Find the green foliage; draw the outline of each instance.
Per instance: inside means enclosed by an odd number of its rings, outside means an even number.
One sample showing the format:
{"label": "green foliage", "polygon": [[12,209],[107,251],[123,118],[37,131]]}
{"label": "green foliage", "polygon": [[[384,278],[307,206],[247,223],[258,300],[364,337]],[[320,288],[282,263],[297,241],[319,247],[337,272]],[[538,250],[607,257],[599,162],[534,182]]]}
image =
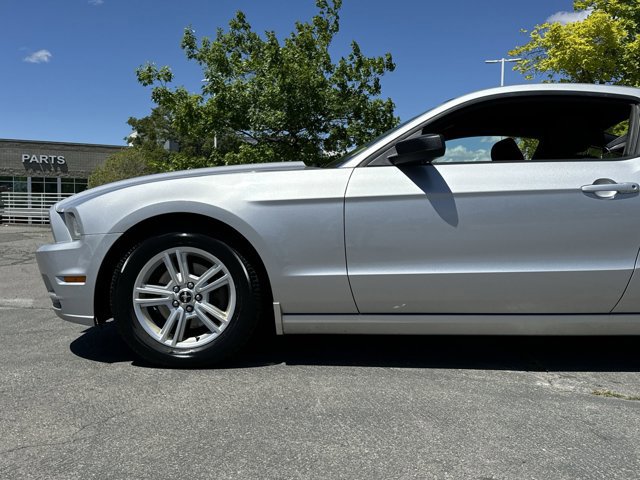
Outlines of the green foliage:
{"label": "green foliage", "polygon": [[550,81],[560,80],[573,82],[640,86],[640,3],[636,0],[574,0],[574,10],[591,12],[585,20],[564,25],[559,23],[546,23],[535,26],[529,34],[529,42],[510,51],[509,55],[523,57],[522,61],[517,63],[515,69],[522,73],[529,79],[540,76]]}
{"label": "green foliage", "polygon": [[536,151],[539,144],[539,139],[519,137],[515,139],[523,155],[526,160],[531,160]]}
{"label": "green foliage", "polygon": [[209,165],[301,160],[309,164],[321,164],[342,155],[355,146],[366,142],[397,124],[392,100],[380,98],[382,74],[395,68],[390,53],[380,57],[365,57],[356,41],[352,42],[350,54],[333,62],[329,53],[329,47],[339,29],[339,12],[341,0],[317,0],[318,13],[308,23],[296,22],[294,31],[281,41],[272,30],[260,35],[253,31],[244,14],[240,12],[230,21],[228,31],[218,28],[214,40],[207,37],[199,39],[189,27],[185,30],[181,45],[188,59],[196,62],[202,69],[205,82],[200,93],[191,93],[183,87],[170,87],[173,77],[170,68],[147,64],[137,70],[138,81],[145,86],[152,86],[151,97],[157,105],[149,117],[139,119],[131,118],[129,122],[140,134],[139,144],[157,143],[159,139],[171,138],[180,144],[180,159],[173,153],[167,169]]}
{"label": "green foliage", "polygon": [[103,165],[99,166],[90,176],[88,180],[88,187],[91,188],[108,183],[120,180],[149,174],[158,171],[156,165],[162,165],[166,160],[167,152],[160,148],[130,147],[109,156]]}

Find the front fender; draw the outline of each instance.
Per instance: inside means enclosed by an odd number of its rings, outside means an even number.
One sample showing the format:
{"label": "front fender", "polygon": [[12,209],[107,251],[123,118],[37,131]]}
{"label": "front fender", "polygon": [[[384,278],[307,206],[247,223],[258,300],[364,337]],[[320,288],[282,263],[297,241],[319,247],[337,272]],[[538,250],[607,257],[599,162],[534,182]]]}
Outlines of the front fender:
{"label": "front fender", "polygon": [[223,177],[176,179],[140,185],[105,194],[87,201],[75,207],[85,234],[122,233],[148,219],[162,215],[187,213],[206,216],[229,226],[243,236],[256,250],[264,265],[270,280],[274,299],[285,313],[357,313],[348,283],[344,247],[344,229],[343,218],[344,194],[351,169],[309,170],[251,173]]}

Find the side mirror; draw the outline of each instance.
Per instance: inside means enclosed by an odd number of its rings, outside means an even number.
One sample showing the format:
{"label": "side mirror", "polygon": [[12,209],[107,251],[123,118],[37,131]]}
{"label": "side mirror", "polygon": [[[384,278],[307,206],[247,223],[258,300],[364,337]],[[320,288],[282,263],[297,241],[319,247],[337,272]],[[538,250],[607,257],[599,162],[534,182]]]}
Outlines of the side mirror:
{"label": "side mirror", "polygon": [[394,165],[398,166],[424,164],[444,155],[446,148],[443,136],[439,134],[428,134],[405,140],[398,142],[395,146],[397,154],[388,157],[388,160]]}

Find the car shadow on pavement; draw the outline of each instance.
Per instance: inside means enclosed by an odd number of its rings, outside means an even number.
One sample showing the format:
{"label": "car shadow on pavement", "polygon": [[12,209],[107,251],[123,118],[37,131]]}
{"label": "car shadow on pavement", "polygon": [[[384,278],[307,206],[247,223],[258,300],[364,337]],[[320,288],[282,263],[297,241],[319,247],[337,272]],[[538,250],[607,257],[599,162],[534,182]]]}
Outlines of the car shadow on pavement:
{"label": "car shadow on pavement", "polygon": [[119,335],[113,323],[108,323],[102,326],[86,328],[82,335],[70,343],[70,351],[79,357],[98,362],[106,363],[135,362],[135,364],[140,364],[133,352],[127,346]]}
{"label": "car shadow on pavement", "polygon": [[[639,337],[519,337],[497,336],[360,336],[338,335],[294,335],[281,337],[270,336],[253,342],[239,354],[216,368],[247,368],[267,366],[274,364],[417,368],[437,368],[536,371],[601,371],[640,372]],[[148,364],[137,358],[120,338],[113,323],[90,328],[70,344],[70,351],[80,357],[97,362],[110,363],[129,362],[136,366],[150,368]]]}

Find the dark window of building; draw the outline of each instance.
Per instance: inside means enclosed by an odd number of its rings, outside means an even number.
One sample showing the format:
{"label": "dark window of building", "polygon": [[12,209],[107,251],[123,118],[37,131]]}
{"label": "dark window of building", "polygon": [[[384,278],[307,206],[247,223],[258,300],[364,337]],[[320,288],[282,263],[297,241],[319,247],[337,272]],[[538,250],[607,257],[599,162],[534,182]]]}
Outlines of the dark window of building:
{"label": "dark window of building", "polygon": [[86,189],[87,185],[87,180],[82,178],[61,178],[61,193],[78,193]]}
{"label": "dark window of building", "polygon": [[8,192],[13,191],[13,177],[9,176],[0,176],[0,192]]}
{"label": "dark window of building", "polygon": [[27,181],[27,177],[13,177],[14,181],[13,182],[13,191],[16,192],[27,192],[28,188]]}

